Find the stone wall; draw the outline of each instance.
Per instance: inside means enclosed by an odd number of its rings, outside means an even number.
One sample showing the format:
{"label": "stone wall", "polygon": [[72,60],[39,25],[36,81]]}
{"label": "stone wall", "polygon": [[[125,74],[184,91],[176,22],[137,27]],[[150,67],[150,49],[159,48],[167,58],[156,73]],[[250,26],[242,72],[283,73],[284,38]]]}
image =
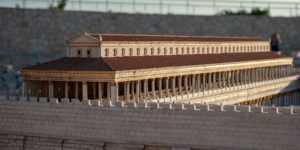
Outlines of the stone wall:
{"label": "stone wall", "polygon": [[88,12],[80,12],[49,10],[34,10],[12,9],[0,8],[0,48],[1,64],[13,63],[18,68],[63,56],[65,55],[66,44],[64,39],[67,35],[71,36],[77,34],[82,30],[89,32],[102,33],[127,33],[150,34],[173,34],[196,35],[242,36],[256,36],[265,38],[269,38],[273,32],[277,32],[281,34],[283,41],[283,47],[286,49],[299,49],[300,32],[297,27],[300,23],[300,18],[278,18],[243,16],[187,16],[165,15],[124,14],[110,13]]}
{"label": "stone wall", "polygon": [[0,82],[0,87],[7,87],[11,84],[16,85],[20,83],[13,83],[5,80],[7,75],[5,71],[1,71],[2,67],[12,63],[15,69],[15,75],[20,68],[65,56],[66,49],[65,36],[71,36],[77,34],[81,31],[100,33],[126,33],[149,34],[173,34],[196,35],[240,36],[256,36],[265,38],[269,38],[273,32],[277,32],[281,34],[283,41],[283,46],[284,50],[299,49],[300,34],[298,28],[300,22],[300,18],[278,18],[243,16],[194,16],[158,15],[128,14],[89,12],[79,12],[52,10],[32,10],[0,8],[0,78],[6,81]]}
{"label": "stone wall", "polygon": [[119,102],[114,106],[108,103],[100,106],[95,102],[91,101],[81,102],[77,100],[67,101],[63,100],[59,103],[57,99],[53,98],[48,101],[44,98],[40,98],[38,103],[36,98],[31,97],[28,102],[24,96],[17,102],[12,96],[9,101],[4,97],[0,95],[0,149],[10,149],[18,147],[24,147],[27,149],[98,149],[113,150],[117,149],[140,150],[144,149],[148,150],[153,149],[169,150],[173,149],[192,150],[248,150],[252,149],[261,150],[280,150],[284,149],[295,150],[300,149],[299,139],[300,107],[285,108],[238,106],[202,105],[159,103],[128,103],[126,104]]}

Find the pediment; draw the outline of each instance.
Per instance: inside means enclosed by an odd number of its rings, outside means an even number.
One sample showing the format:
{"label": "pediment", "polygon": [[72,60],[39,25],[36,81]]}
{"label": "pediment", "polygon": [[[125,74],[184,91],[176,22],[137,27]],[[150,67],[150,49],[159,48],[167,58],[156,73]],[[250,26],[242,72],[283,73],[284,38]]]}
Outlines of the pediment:
{"label": "pediment", "polygon": [[96,38],[85,34],[81,34],[83,35],[80,35],[71,39],[70,38],[67,42],[70,44],[72,44],[75,43],[73,44],[80,43],[98,43],[99,41],[100,40]]}

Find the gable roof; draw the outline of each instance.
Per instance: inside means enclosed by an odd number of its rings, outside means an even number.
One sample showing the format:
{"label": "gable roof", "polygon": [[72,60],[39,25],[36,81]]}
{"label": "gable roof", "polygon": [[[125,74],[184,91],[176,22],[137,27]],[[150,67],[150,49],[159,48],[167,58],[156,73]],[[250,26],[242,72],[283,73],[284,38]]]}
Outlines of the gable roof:
{"label": "gable roof", "polygon": [[29,70],[42,70],[65,71],[113,71],[132,70],[141,69],[160,68],[164,67],[185,66],[197,65],[208,64],[225,63],[234,62],[251,61],[269,59],[285,58],[287,57],[271,52],[254,52],[250,53],[237,53],[215,54],[209,54],[187,55],[180,55],[162,56],[158,56],[122,57],[93,58],[87,58],[67,57],[28,67],[22,69]]}
{"label": "gable roof", "polygon": [[238,41],[268,41],[266,40],[261,38],[255,37],[232,37],[212,36],[195,36],[175,35],[155,35],[135,34],[97,34],[89,33],[85,33],[80,35],[78,35],[66,41],[69,42],[73,39],[83,35],[89,36],[97,39],[100,41],[136,41],[134,42],[143,41],[180,41],[199,42],[215,42],[213,41],[219,42]]}

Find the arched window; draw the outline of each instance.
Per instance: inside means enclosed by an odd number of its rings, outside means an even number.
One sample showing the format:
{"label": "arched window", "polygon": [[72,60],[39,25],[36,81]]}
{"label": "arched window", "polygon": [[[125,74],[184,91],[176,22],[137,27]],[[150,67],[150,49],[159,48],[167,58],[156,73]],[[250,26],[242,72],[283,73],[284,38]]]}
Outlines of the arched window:
{"label": "arched window", "polygon": [[109,56],[109,49],[107,47],[105,50],[105,56]]}
{"label": "arched window", "polygon": [[190,48],[188,46],[187,48],[187,54],[191,53],[190,52]]}
{"label": "arched window", "polygon": [[137,56],[141,55],[140,54],[140,48],[138,48],[136,49],[137,53]]}
{"label": "arched window", "polygon": [[114,56],[117,56],[117,49],[115,47],[114,52]]}
{"label": "arched window", "polygon": [[199,55],[201,50],[200,47],[197,47],[197,52]]}
{"label": "arched window", "polygon": [[147,48],[144,48],[144,55],[148,55],[148,51]]}
{"label": "arched window", "polygon": [[151,48],[151,55],[154,55],[154,48]]}
{"label": "arched window", "polygon": [[176,54],[179,54],[179,49],[180,48],[176,47]]}
{"label": "arched window", "polygon": [[133,54],[133,49],[131,47],[129,50],[129,55],[132,56]]}
{"label": "arched window", "polygon": [[161,51],[161,49],[159,48],[157,48],[157,54],[160,55]]}
{"label": "arched window", "polygon": [[173,53],[173,49],[174,48],[170,47],[170,52],[171,56]]}
{"label": "arched window", "polygon": [[164,55],[167,55],[167,48],[165,46],[164,51]]}
{"label": "arched window", "polygon": [[125,48],[122,48],[122,56],[125,56]]}
{"label": "arched window", "polygon": [[195,51],[195,47],[192,47],[192,52],[194,55]]}
{"label": "arched window", "polygon": [[180,53],[184,54],[184,49],[185,51],[184,47],[181,48],[182,52]]}

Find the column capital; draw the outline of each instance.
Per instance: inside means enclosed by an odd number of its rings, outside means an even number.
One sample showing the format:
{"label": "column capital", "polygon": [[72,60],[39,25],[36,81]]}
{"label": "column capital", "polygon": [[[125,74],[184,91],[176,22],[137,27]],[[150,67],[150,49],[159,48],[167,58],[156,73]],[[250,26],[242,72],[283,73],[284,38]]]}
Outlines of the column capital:
{"label": "column capital", "polygon": [[118,83],[119,82],[109,82],[111,86],[116,86]]}

